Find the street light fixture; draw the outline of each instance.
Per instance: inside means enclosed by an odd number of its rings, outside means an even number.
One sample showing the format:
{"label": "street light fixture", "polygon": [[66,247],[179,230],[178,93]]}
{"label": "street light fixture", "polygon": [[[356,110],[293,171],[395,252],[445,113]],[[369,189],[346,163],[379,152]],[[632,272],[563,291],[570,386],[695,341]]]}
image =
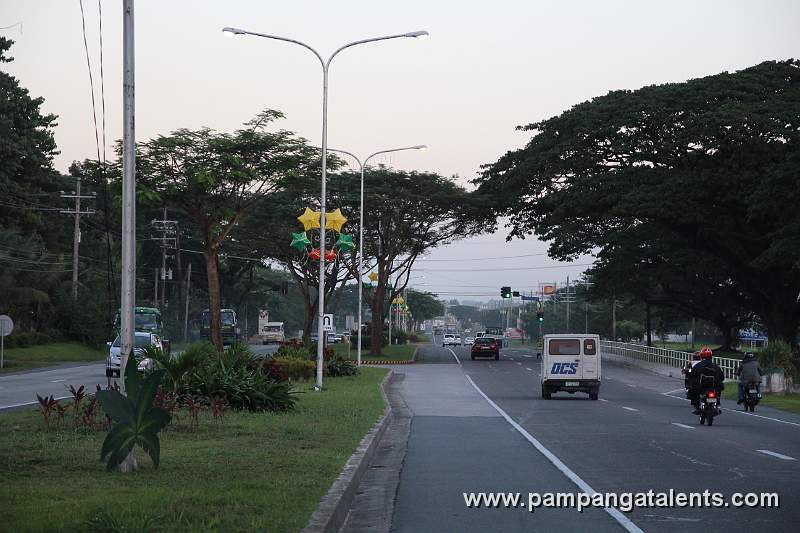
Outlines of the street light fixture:
{"label": "street light fixture", "polygon": [[344,45],[335,50],[326,61],[316,50],[307,44],[294,39],[255,32],[233,27],[226,27],[221,31],[230,35],[249,35],[287,42],[299,45],[312,52],[318,59],[323,71],[322,141],[321,182],[320,205],[321,216],[320,221],[320,256],[318,292],[318,332],[316,377],[315,390],[321,390],[323,373],[323,321],[325,296],[325,247],[326,201],[327,159],[327,118],[328,96],[328,75],[330,64],[337,54],[347,48],[361,44],[398,38],[424,38],[428,36],[428,32],[424,30],[359,40]]}
{"label": "street light fixture", "polygon": [[[350,156],[358,162],[361,176],[360,181],[360,202],[359,225],[359,239],[358,284],[358,333],[357,364],[361,367],[362,335],[362,300],[363,286],[362,279],[364,274],[363,269],[363,227],[364,205],[364,178],[365,168],[369,160],[377,155],[402,151],[413,150],[419,150],[423,151],[427,149],[427,145],[417,145],[413,146],[397,148],[378,151],[370,155],[362,162],[357,156],[348,151],[336,149],[329,149],[330,151],[345,154]],[[413,32],[416,33],[423,33],[427,36],[427,32]]]}

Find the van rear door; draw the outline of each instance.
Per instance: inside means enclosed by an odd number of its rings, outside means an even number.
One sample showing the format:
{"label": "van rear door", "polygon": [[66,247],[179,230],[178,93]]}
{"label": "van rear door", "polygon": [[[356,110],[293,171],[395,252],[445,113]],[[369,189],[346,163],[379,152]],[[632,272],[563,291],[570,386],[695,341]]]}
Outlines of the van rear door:
{"label": "van rear door", "polygon": [[582,379],[583,374],[581,362],[581,339],[551,337],[547,339],[547,367],[546,372],[549,379],[566,380],[574,379],[577,380]]}
{"label": "van rear door", "polygon": [[582,379],[599,379],[598,366],[599,348],[597,340],[594,338],[583,338],[582,343],[583,354],[582,361]]}

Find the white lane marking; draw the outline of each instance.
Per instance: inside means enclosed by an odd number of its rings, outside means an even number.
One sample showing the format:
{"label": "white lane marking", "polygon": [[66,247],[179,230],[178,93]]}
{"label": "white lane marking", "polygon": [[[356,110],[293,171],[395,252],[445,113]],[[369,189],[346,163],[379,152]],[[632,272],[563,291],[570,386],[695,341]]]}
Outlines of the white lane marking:
{"label": "white lane marking", "polygon": [[[39,401],[33,401],[35,402],[30,402],[14,404],[4,405],[0,406],[0,411],[13,408],[34,405],[38,405]],[[61,397],[54,398],[54,400],[61,400],[71,398],[71,396],[65,396]]]}
{"label": "white lane marking", "polygon": [[[730,413],[736,413],[777,422],[800,427],[800,423],[793,422],[785,420],[769,417],[763,415],[759,415],[754,413],[746,412],[735,409],[726,409],[725,412]],[[688,403],[689,400],[685,398],[680,398],[672,395],[668,393],[662,393],[662,395],[675,399],[683,401]],[[684,389],[677,389],[680,390],[686,390]]]}
{"label": "white lane marking", "polygon": [[508,357],[509,360],[513,361],[515,359],[512,357]]}
{"label": "white lane marking", "polygon": [[637,409],[625,406],[622,406],[622,408],[630,411],[634,411],[635,412],[639,410]]}
{"label": "white lane marking", "polygon": [[625,384],[628,386],[633,388],[637,388],[637,386],[632,384]]}
{"label": "white lane marking", "polygon": [[64,379],[59,379],[57,380],[52,380],[51,383],[58,383],[63,382],[66,380]]}
{"label": "white lane marking", "polygon": [[673,393],[678,392],[682,392],[686,390],[683,388],[679,389],[672,390],[661,394],[667,395],[671,395]]}
{"label": "white lane marking", "polygon": [[531,371],[532,371],[534,370],[528,367],[526,367],[526,370]]}
{"label": "white lane marking", "polygon": [[795,461],[798,460],[794,458],[786,455],[775,452],[769,450],[759,449],[758,452],[772,456],[773,456],[780,459],[790,461]]}
{"label": "white lane marking", "polygon": [[526,354],[522,354],[522,356],[527,358],[531,358],[534,356]]}
{"label": "white lane marking", "polygon": [[[470,383],[483,398],[513,427],[555,466],[559,470],[584,492],[592,496],[598,493],[556,456],[515,421],[501,408],[486,395],[474,382],[468,374],[464,375]],[[643,531],[638,527],[627,517],[617,509],[609,506],[603,509],[622,526],[627,531],[631,533],[643,533]]]}
{"label": "white lane marking", "polygon": [[609,402],[609,400],[601,398],[598,398],[599,401],[605,402]]}
{"label": "white lane marking", "polygon": [[455,353],[452,349],[448,348],[448,349],[451,353],[455,359],[458,365],[463,368],[461,363],[459,359]]}
{"label": "white lane marking", "polygon": [[518,364],[520,366],[522,366],[522,363],[520,362],[515,363]]}
{"label": "white lane marking", "polygon": [[694,427],[680,423],[672,422],[672,425],[687,429],[694,429]]}

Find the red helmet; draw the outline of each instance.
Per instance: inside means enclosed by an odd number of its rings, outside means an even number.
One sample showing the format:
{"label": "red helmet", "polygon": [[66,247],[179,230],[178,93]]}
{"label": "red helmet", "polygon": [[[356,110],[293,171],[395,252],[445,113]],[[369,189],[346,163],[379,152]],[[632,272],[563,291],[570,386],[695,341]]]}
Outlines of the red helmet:
{"label": "red helmet", "polygon": [[704,347],[699,353],[701,359],[708,359],[712,358],[713,354],[712,350],[708,347]]}

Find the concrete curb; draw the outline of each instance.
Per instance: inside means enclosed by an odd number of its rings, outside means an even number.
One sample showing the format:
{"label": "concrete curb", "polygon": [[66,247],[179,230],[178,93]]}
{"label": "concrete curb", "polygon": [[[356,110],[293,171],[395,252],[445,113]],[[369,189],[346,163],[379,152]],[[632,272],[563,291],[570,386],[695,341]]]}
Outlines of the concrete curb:
{"label": "concrete curb", "polygon": [[339,531],[346,519],[358,487],[376,451],[378,444],[392,421],[394,414],[386,392],[386,385],[395,377],[391,369],[381,384],[381,392],[386,406],[383,415],[361,441],[356,450],[347,461],[340,474],[320,502],[303,531],[305,533],[331,533]]}

